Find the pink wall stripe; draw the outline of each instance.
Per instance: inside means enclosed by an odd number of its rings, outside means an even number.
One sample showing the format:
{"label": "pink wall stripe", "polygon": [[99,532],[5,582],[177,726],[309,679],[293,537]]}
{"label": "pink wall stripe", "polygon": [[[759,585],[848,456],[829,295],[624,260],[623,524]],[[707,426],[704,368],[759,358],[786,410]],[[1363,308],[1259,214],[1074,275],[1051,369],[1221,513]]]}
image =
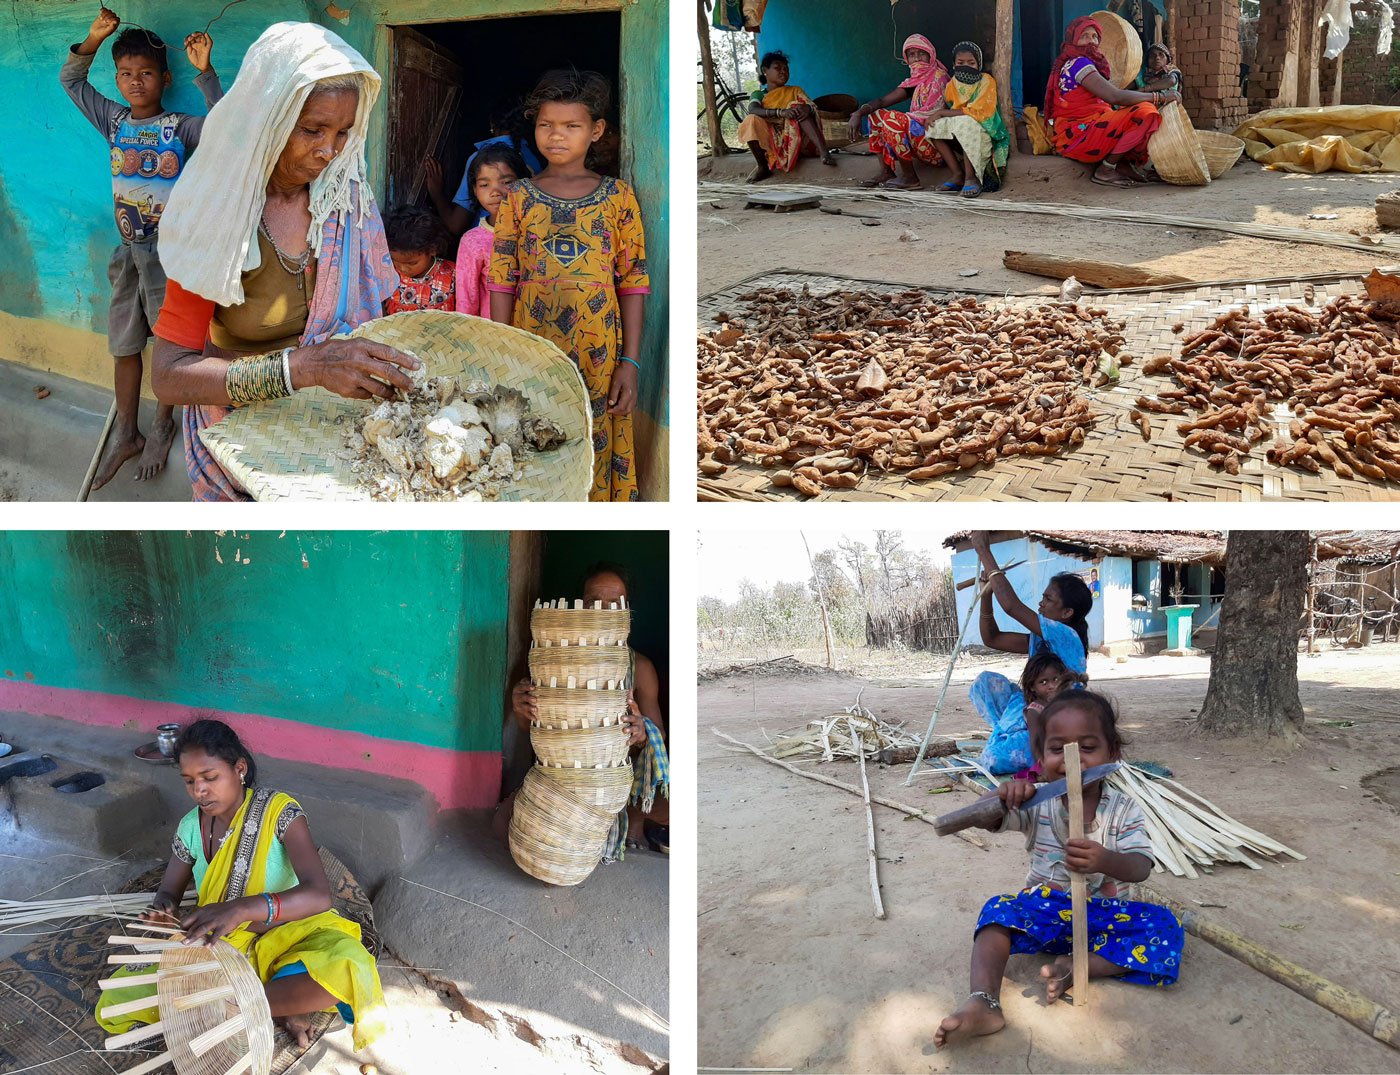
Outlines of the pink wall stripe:
{"label": "pink wall stripe", "polygon": [[402,778],[418,783],[435,797],[441,809],[495,807],[499,798],[501,775],[500,752],[453,750],[379,738],[355,732],[339,731],[258,714],[245,714],[68,688],[57,688],[0,677],[0,708],[73,720],[85,724],[118,728],[130,726],[152,730],[160,723],[188,723],[198,715],[211,715],[232,725],[253,754]]}

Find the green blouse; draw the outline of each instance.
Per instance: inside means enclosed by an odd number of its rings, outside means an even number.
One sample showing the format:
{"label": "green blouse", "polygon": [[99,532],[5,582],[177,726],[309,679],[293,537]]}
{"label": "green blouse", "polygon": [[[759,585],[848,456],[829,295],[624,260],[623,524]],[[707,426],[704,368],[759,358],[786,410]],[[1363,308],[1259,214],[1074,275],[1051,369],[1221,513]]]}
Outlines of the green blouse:
{"label": "green blouse", "polygon": [[[277,839],[271,842],[266,868],[267,892],[282,893],[297,886],[299,882],[282,841],[287,828],[295,818],[304,816],[300,806],[294,801],[275,821]],[[182,818],[172,843],[172,851],[175,857],[191,865],[196,889],[201,885],[208,867],[200,825],[200,810],[196,807]],[[232,828],[223,840],[234,835]]]}

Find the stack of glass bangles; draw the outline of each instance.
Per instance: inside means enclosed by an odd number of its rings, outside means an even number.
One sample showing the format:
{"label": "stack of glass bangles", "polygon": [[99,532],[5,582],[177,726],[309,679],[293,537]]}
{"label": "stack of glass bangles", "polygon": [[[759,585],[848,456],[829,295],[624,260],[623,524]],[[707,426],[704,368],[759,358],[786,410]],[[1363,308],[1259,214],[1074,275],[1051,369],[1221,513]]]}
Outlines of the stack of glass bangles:
{"label": "stack of glass bangles", "polygon": [[296,348],[288,347],[276,353],[243,357],[229,361],[225,377],[225,387],[231,402],[236,405],[288,397],[293,394],[290,366],[290,354]]}

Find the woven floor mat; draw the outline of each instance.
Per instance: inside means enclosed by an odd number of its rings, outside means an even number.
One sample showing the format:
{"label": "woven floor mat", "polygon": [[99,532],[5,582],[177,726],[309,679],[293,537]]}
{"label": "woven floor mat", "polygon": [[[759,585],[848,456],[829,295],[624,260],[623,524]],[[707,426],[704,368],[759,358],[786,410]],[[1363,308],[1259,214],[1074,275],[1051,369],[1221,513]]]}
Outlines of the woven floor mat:
{"label": "woven floor mat", "polygon": [[[114,920],[86,919],[78,926],[41,937],[0,964],[0,1073],[42,1064],[41,1075],[110,1075],[136,1065],[160,1051],[159,1047],[145,1051],[104,1052],[105,1033],[93,1020],[93,1010],[101,991],[96,982],[110,971],[105,959],[113,951],[106,938],[122,930]],[[381,948],[367,894],[342,863],[323,847],[319,853],[327,872],[334,908],[343,916],[360,924],[366,948],[377,957]],[[272,1075],[287,1072],[303,1054],[280,1027],[274,1037]],[[161,865],[121,887],[120,892],[155,892],[165,871]],[[329,1011],[312,1017],[311,1049],[323,1034],[341,1024],[340,1015]],[[174,1067],[167,1063],[153,1075],[173,1075]],[[57,929],[61,922],[33,927],[34,932]]]}
{"label": "woven floor mat", "polygon": [[[1080,447],[1056,456],[1016,456],[937,480],[913,483],[896,474],[869,473],[855,490],[825,490],[818,500],[894,501],[1002,500],[1007,501],[1392,501],[1400,498],[1400,485],[1361,478],[1343,479],[1329,470],[1319,474],[1275,466],[1265,459],[1262,441],[1235,476],[1210,467],[1202,453],[1187,449],[1176,424],[1189,419],[1176,415],[1152,415],[1152,441],[1146,442],[1128,414],[1136,398],[1175,386],[1169,376],[1145,376],[1140,370],[1145,359],[1168,352],[1179,353],[1179,340],[1206,327],[1225,309],[1248,304],[1253,312],[1272,305],[1305,304],[1310,291],[1314,307],[1362,289],[1359,278],[1336,282],[1204,287],[1128,294],[1090,292],[1081,301],[1125,322],[1126,351],[1136,356],[1134,364],[1123,368],[1119,387],[1097,390],[1082,389],[1100,417]],[[740,297],[762,287],[810,288],[814,293],[853,289],[887,292],[921,290],[936,301],[967,293],[782,270],[751,278],[701,299],[698,307],[700,331],[713,330],[716,312],[740,312]],[[765,468],[739,463],[717,477],[699,477],[697,493],[700,500],[803,500],[794,490],[771,486]],[[1028,308],[1051,300],[1043,296],[982,296],[989,305]],[[1286,435],[1288,416],[1281,408],[1274,417]],[[1180,334],[1171,330],[1178,323],[1185,325]]]}

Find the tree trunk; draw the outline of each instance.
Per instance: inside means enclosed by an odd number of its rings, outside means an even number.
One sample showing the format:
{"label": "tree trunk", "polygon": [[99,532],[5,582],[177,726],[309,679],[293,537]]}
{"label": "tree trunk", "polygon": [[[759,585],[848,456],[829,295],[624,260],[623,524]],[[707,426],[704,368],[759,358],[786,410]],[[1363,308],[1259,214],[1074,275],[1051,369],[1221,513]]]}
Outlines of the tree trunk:
{"label": "tree trunk", "polygon": [[833,639],[825,593],[825,589],[816,570],[805,535],[800,532],[818,594],[824,634],[827,667],[834,670]]}
{"label": "tree trunk", "polygon": [[716,157],[726,155],[729,150],[724,138],[717,103],[712,52],[710,42],[710,25],[706,9],[706,0],[698,0],[699,16],[699,37],[702,65],[703,88],[708,127],[710,134],[712,155]]}
{"label": "tree trunk", "polygon": [[1223,735],[1285,735],[1302,728],[1304,716],[1299,696],[1297,674],[1299,626],[1306,594],[1309,535],[1306,531],[1230,531],[1227,544],[1226,587],[1206,698],[1195,726],[1202,732]]}
{"label": "tree trunk", "polygon": [[1018,152],[1016,137],[1016,123],[1011,96],[1011,81],[1014,40],[1014,0],[996,0],[996,22],[993,63],[993,77],[997,83],[999,108],[1007,130],[1011,134],[1010,145],[1011,154]]}

